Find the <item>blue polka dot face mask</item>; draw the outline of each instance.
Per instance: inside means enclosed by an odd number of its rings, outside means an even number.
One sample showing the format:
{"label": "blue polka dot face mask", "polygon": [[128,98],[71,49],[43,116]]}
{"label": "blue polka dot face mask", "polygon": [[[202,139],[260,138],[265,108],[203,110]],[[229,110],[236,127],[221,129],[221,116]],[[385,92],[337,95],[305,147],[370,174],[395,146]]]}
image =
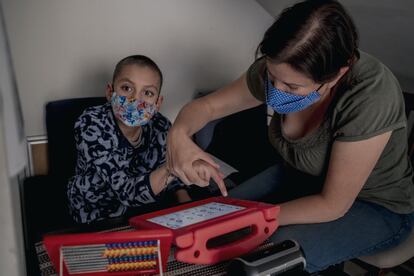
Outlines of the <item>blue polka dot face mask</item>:
{"label": "blue polka dot face mask", "polygon": [[[285,114],[289,113],[298,112],[305,109],[311,105],[319,100],[321,96],[317,90],[313,91],[305,96],[297,95],[287,92],[285,92],[274,87],[268,78],[266,78],[265,83],[266,101],[267,105],[271,107],[274,111],[280,114]],[[318,90],[321,88],[319,86]]]}

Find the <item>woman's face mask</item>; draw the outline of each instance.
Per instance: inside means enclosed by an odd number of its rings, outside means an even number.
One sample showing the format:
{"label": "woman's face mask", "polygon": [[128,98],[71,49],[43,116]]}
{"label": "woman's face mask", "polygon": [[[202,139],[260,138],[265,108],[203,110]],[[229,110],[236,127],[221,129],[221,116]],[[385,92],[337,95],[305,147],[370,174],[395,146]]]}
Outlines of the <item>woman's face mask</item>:
{"label": "woman's face mask", "polygon": [[319,100],[321,96],[317,90],[313,91],[305,96],[297,95],[287,92],[285,92],[274,87],[267,77],[265,81],[266,102],[274,111],[280,114],[285,114],[294,112],[298,112],[305,109],[313,104]]}
{"label": "woman's face mask", "polygon": [[117,95],[115,91],[112,94],[111,103],[112,107],[115,117],[122,121],[126,125],[131,127],[142,126],[148,123],[157,111],[156,104],[151,104],[141,100],[130,100],[125,96]]}

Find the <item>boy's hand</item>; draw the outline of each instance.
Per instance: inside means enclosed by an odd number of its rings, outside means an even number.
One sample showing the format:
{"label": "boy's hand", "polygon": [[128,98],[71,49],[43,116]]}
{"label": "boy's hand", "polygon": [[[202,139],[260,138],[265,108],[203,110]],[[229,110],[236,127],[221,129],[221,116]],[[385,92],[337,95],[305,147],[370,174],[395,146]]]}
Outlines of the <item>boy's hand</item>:
{"label": "boy's hand", "polygon": [[223,180],[224,175],[216,168],[211,165],[205,161],[200,159],[193,162],[193,169],[195,170],[199,177],[204,182],[200,183],[194,183],[199,186],[204,187],[208,186],[211,178],[216,182],[223,196],[227,196],[227,190]]}
{"label": "boy's hand", "polygon": [[180,189],[176,191],[175,194],[177,202],[180,203],[188,202],[192,200],[188,193],[185,189]]}

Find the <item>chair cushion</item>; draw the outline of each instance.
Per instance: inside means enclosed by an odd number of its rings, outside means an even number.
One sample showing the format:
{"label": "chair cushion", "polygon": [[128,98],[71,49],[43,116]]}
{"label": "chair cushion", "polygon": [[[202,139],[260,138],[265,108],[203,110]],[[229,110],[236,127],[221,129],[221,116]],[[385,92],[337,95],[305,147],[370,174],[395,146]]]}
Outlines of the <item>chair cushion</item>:
{"label": "chair cushion", "polygon": [[367,263],[380,268],[390,268],[401,264],[405,262],[411,258],[414,254],[414,230],[413,228],[408,238],[403,242],[397,246],[393,248],[371,256],[365,256],[358,258]]}

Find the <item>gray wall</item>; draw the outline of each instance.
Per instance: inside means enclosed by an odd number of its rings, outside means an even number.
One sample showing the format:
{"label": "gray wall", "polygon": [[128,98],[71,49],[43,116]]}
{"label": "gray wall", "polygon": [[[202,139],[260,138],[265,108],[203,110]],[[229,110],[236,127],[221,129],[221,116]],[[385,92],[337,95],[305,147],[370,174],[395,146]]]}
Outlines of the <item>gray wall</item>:
{"label": "gray wall", "polygon": [[[341,3],[347,8],[354,20],[358,28],[360,36],[360,48],[365,51],[377,57],[392,70],[399,80],[401,85],[404,90],[414,93],[414,1],[410,0],[342,0]],[[298,1],[290,0],[257,0],[268,12],[274,16],[278,15],[282,9]]]}
{"label": "gray wall", "polygon": [[165,75],[165,85],[162,92],[166,96],[161,112],[173,120],[181,107],[192,98],[196,91],[215,89],[231,81],[244,72],[253,60],[254,51],[265,29],[274,19],[254,0],[114,0],[38,0],[34,1],[16,0],[1,0],[3,4],[22,103],[26,135],[45,135],[43,105],[48,101],[72,97],[80,97],[104,95],[105,84],[110,80],[114,64],[124,56],[139,53],[150,56],[158,63]]}

